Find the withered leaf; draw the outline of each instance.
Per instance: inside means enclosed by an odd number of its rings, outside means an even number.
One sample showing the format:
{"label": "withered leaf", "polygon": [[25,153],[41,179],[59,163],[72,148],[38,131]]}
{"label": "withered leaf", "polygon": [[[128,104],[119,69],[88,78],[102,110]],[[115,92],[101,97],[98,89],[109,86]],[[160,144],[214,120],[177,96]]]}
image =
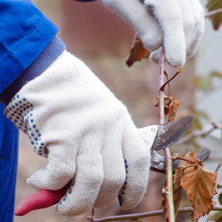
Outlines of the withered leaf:
{"label": "withered leaf", "polygon": [[212,198],[215,193],[216,195],[216,191],[215,186],[216,188],[217,173],[208,171],[208,170],[203,168],[203,163],[197,159],[195,154],[196,153],[190,152],[186,154],[185,154],[183,158],[188,160],[189,161],[184,161],[185,165],[183,169],[183,175],[181,181],[181,185],[186,192],[187,196],[193,207],[192,218],[193,221],[196,221],[201,217],[209,213],[213,206]]}
{"label": "withered leaf", "polygon": [[182,167],[178,167],[176,170],[173,180],[173,189],[174,203],[174,207],[175,215],[176,215],[179,208],[179,207],[181,200],[182,191],[181,180],[183,173],[183,169]]}
{"label": "withered leaf", "polygon": [[180,101],[176,99],[171,96],[167,97],[165,99],[164,111],[165,109],[165,115],[168,115],[168,122],[175,120],[176,116],[178,110],[180,105]]}
{"label": "withered leaf", "polygon": [[167,183],[166,180],[163,186],[162,193],[162,205],[164,210],[164,214],[166,221],[167,222],[169,222],[169,220],[167,212],[167,194],[168,190]]}
{"label": "withered leaf", "polygon": [[153,103],[154,107],[159,107],[159,100],[158,96],[155,96],[154,98],[154,102]]}
{"label": "withered leaf", "polygon": [[[214,15],[210,16],[211,21],[214,29],[216,30],[220,29],[219,28],[222,23],[222,12],[221,12],[219,13],[218,13]],[[208,0],[208,1],[206,6],[209,12],[214,10],[221,9],[222,7],[222,0]]]}
{"label": "withered leaf", "polygon": [[126,61],[127,66],[130,67],[135,63],[133,62],[140,61],[143,59],[148,57],[150,52],[145,48],[141,40],[138,36],[139,35],[135,35],[132,46],[130,52]]}
{"label": "withered leaf", "polygon": [[[180,101],[171,96],[166,96],[165,94],[164,99],[164,113],[167,117],[167,121],[169,122],[175,120],[176,116],[178,110],[180,105]],[[158,97],[155,97],[154,102],[154,106],[157,107],[159,106],[159,101]]]}

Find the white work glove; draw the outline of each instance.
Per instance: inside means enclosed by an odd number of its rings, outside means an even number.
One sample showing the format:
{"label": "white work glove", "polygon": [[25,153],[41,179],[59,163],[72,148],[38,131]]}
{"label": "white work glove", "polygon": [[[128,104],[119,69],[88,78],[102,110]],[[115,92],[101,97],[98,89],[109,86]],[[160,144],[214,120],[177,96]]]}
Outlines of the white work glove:
{"label": "white work glove", "polygon": [[124,18],[127,22],[131,24],[134,29],[138,34],[147,49],[151,51],[150,58],[156,62],[159,60],[162,45],[164,48],[167,62],[172,66],[178,67],[184,65],[187,57],[192,57],[196,52],[204,32],[204,12],[199,0],[100,0],[104,5]]}
{"label": "white work glove", "polygon": [[119,195],[120,203],[124,209],[131,209],[140,203],[147,189],[150,160],[150,151],[157,132],[157,125],[147,130],[151,140],[145,143],[140,133],[134,124],[126,108],[92,72],[84,63],[65,50],[42,74],[26,84],[14,97],[5,109],[5,114],[21,129],[29,136],[35,152],[48,158],[48,164],[34,173],[27,181],[35,189],[44,189],[57,190],[63,187],[72,180],[72,184],[65,195],[57,206],[57,211],[64,215],[79,215],[93,207],[104,207]]}

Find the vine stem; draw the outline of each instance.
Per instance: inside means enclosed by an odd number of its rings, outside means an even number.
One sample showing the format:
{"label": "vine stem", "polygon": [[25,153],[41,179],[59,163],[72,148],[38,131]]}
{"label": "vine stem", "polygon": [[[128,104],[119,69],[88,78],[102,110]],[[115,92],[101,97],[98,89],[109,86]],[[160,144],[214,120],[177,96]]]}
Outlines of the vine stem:
{"label": "vine stem", "polygon": [[184,136],[181,140],[176,143],[178,145],[180,145],[184,143],[188,142],[193,139],[197,137],[204,137],[208,135],[212,132],[217,129],[222,130],[222,124],[218,124],[214,122],[212,122],[211,125],[212,125],[210,129],[204,130],[206,129],[202,130],[195,130],[190,134],[186,136]]}
{"label": "vine stem", "polygon": [[[164,83],[164,61],[165,55],[163,47],[162,49],[159,61],[158,79],[158,89],[160,89]],[[165,120],[164,119],[164,92],[163,90],[159,90],[159,118],[160,124],[164,124]]]}
{"label": "vine stem", "polygon": [[[167,202],[166,211],[168,217],[168,221],[171,222],[175,222],[174,204],[173,193],[173,182],[172,177],[173,179],[172,170],[172,160],[169,148],[165,148],[164,151],[164,153],[166,161],[166,174],[167,188],[167,193],[165,193]],[[162,49],[159,61],[158,80],[158,88],[160,89],[161,87],[164,83],[164,65],[165,53],[163,47]],[[159,116],[160,124],[164,124],[165,120],[164,119],[164,91],[160,90],[159,93]]]}
{"label": "vine stem", "polygon": [[[101,218],[95,219],[94,217],[93,222],[105,222],[112,221],[129,220],[136,220],[136,219],[148,217],[162,215],[164,214],[164,211],[162,210],[156,210],[154,211],[139,213],[123,215],[113,216]],[[179,208],[177,213],[184,213],[191,212],[193,211],[192,207],[181,207],[183,208]],[[222,206],[216,204],[212,210],[213,211],[222,211]]]}
{"label": "vine stem", "polygon": [[205,14],[205,18],[207,18],[218,13],[222,13],[222,8],[220,8],[209,12]]}

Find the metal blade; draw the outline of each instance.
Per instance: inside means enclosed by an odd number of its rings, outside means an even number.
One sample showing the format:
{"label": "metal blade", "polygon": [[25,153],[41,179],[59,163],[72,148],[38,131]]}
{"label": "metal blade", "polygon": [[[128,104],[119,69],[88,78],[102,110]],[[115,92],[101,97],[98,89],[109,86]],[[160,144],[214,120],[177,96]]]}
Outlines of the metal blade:
{"label": "metal blade", "polygon": [[[153,171],[162,173],[166,173],[166,169],[165,160],[164,156],[163,156],[159,154],[155,151],[153,151],[155,150],[151,151],[151,164],[150,169]],[[201,160],[199,161],[204,161],[210,156],[211,152],[210,150],[206,150],[196,155],[197,159]],[[180,160],[174,160],[172,168],[173,168],[173,172],[175,172],[176,168],[179,166]]]}
{"label": "metal blade", "polygon": [[210,150],[206,150],[202,152],[201,153],[196,155],[197,159],[201,161],[204,161],[210,156],[211,152]]}
{"label": "metal blade", "polygon": [[167,124],[158,125],[158,130],[157,135],[153,144],[152,149],[153,150],[160,150],[170,146],[177,142],[178,140],[182,138],[182,137],[189,128],[191,126],[192,120],[192,116],[188,116],[181,119],[166,123]]}
{"label": "metal blade", "polygon": [[[196,154],[197,159],[201,161],[204,161],[210,156],[211,152],[210,150],[206,150],[198,154]],[[180,160],[175,160],[173,163],[173,171],[175,171],[175,169],[179,166]]]}
{"label": "metal blade", "polygon": [[150,169],[153,171],[162,173],[166,173],[166,168],[165,157],[161,155],[154,150],[152,150],[151,153],[151,162]]}

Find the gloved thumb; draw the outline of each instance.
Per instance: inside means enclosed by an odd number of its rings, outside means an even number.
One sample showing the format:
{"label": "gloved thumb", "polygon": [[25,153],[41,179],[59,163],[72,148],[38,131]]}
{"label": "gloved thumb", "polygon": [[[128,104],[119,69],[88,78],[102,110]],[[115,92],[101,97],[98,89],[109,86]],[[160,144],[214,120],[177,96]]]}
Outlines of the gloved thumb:
{"label": "gloved thumb", "polygon": [[37,190],[42,189],[56,190],[60,189],[66,185],[74,176],[74,172],[72,171],[68,171],[66,167],[56,166],[58,167],[51,167],[51,164],[48,164],[48,165],[37,170],[31,177],[27,179],[27,184],[28,184],[33,188]]}

